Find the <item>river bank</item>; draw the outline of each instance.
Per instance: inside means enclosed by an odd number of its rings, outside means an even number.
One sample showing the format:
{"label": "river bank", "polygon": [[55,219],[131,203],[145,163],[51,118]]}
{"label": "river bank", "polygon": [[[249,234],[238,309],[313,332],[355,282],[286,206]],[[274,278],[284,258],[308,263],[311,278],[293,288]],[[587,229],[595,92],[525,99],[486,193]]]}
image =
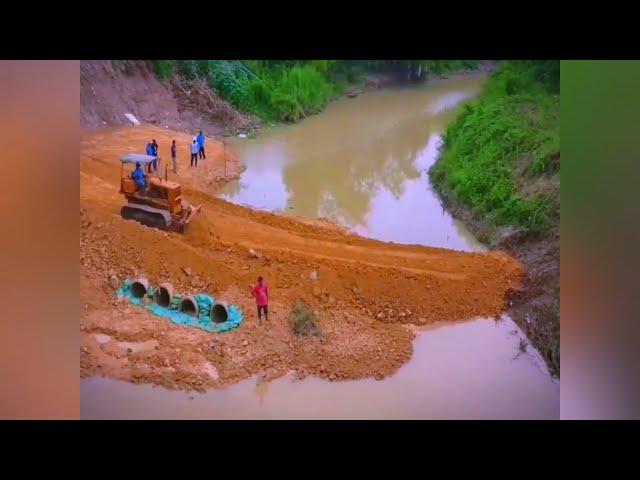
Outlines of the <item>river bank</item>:
{"label": "river bank", "polygon": [[[289,122],[262,119],[246,109],[241,108],[224,99],[223,92],[213,90],[204,76],[185,77],[185,72],[160,76],[148,62],[127,60],[117,61],[86,60],[81,62],[80,75],[80,126],[83,131],[93,131],[132,124],[125,114],[132,114],[139,122],[157,126],[166,130],[195,133],[202,129],[207,137],[221,141],[229,137],[254,137],[266,126],[273,127],[289,125],[320,111],[327,105],[320,102],[313,112],[291,117]],[[325,98],[329,102],[342,98],[353,98],[370,91],[410,84],[395,72],[367,72],[337,89],[340,93]],[[427,82],[433,79],[450,77],[480,72],[487,73],[495,69],[495,61],[480,61],[474,69],[457,71],[444,74],[427,74],[419,83]],[[293,83],[290,88],[297,88]]]}
{"label": "river bank", "polygon": [[541,352],[551,372],[558,377],[560,372],[559,264],[560,260],[559,207],[560,203],[559,90],[555,90],[558,79],[538,65],[524,62],[509,62],[489,79],[481,96],[465,108],[459,117],[447,130],[440,158],[430,172],[433,183],[447,209],[470,229],[474,235],[493,249],[505,250],[519,260],[525,268],[523,284],[509,294],[510,315],[525,332],[533,345]]}

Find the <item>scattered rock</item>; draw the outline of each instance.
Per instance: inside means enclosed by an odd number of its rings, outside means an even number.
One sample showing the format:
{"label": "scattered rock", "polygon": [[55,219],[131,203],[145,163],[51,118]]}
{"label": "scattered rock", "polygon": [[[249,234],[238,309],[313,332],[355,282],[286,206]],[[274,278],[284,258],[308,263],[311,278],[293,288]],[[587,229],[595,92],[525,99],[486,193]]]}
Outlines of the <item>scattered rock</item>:
{"label": "scattered rock", "polygon": [[242,346],[245,347],[248,345],[248,341],[246,340],[245,339],[242,343]]}
{"label": "scattered rock", "polygon": [[258,259],[262,257],[262,255],[261,255],[252,249],[249,249],[249,256],[253,258],[258,258]]}
{"label": "scattered rock", "polygon": [[311,280],[316,281],[318,277],[317,271],[315,270],[314,270],[310,273],[309,277]]}
{"label": "scattered rock", "polygon": [[191,276],[192,272],[191,268],[187,267],[183,267],[183,271],[187,276]]}
{"label": "scattered rock", "polygon": [[380,320],[382,320],[386,317],[385,316],[384,312],[380,312],[377,314],[377,318]]}
{"label": "scattered rock", "polygon": [[112,289],[117,290],[119,286],[119,280],[117,276],[113,275],[112,274],[109,278],[109,284]]}

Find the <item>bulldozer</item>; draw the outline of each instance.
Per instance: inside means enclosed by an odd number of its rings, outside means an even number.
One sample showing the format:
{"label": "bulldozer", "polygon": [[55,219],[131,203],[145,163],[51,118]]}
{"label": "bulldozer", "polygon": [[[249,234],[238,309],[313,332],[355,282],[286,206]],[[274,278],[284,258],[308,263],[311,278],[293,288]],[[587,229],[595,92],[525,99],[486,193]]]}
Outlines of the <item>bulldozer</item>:
{"label": "bulldozer", "polygon": [[120,213],[122,218],[136,221],[146,226],[154,227],[160,230],[185,233],[187,225],[201,209],[201,205],[196,207],[191,205],[182,198],[182,188],[180,184],[168,180],[167,166],[165,166],[165,179],[158,176],[145,175],[146,189],[139,189],[130,173],[125,175],[125,165],[135,165],[139,163],[143,169],[152,162],[159,161],[158,157],[131,153],[121,157],[121,172],[120,193],[126,197],[127,204],[122,206]]}

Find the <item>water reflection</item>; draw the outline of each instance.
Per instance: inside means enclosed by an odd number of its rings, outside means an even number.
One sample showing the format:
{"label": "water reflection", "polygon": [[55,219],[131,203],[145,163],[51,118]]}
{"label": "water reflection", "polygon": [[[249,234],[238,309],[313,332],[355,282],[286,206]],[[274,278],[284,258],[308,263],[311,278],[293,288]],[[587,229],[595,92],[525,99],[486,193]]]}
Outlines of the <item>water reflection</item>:
{"label": "water reflection", "polygon": [[263,210],[274,211],[281,211],[285,209],[290,196],[288,189],[283,177],[283,167],[290,161],[284,145],[276,142],[270,142],[262,147],[248,150],[243,154],[243,161],[247,167],[239,181],[231,183],[225,191],[222,197],[235,203]]}
{"label": "water reflection", "polygon": [[463,101],[469,99],[473,94],[469,92],[451,92],[437,99],[434,103],[430,105],[430,112],[435,115],[443,113],[455,107]]}
{"label": "water reflection", "polygon": [[436,159],[440,134],[456,113],[450,109],[478,92],[482,81],[481,77],[468,77],[437,83],[433,86],[370,93],[354,99],[345,99],[329,105],[324,113],[309,118],[297,125],[263,134],[255,140],[234,142],[232,147],[248,167],[240,181],[224,190],[223,197],[233,202],[273,211],[287,211],[301,216],[331,218],[365,236],[402,243],[414,243],[458,249],[477,249],[474,245],[458,235],[453,220],[442,208],[429,183],[427,169]]}
{"label": "water reflection", "polygon": [[313,376],[296,382],[291,374],[268,383],[251,378],[222,390],[211,390],[204,394],[192,394],[101,378],[81,379],[81,418],[92,419],[106,418],[247,419],[534,419],[559,418],[559,383],[548,376],[536,351],[518,355],[518,345],[523,333],[507,316],[498,322],[482,318],[443,326],[432,325],[414,341],[414,357],[393,376],[381,381],[372,380],[331,382]]}

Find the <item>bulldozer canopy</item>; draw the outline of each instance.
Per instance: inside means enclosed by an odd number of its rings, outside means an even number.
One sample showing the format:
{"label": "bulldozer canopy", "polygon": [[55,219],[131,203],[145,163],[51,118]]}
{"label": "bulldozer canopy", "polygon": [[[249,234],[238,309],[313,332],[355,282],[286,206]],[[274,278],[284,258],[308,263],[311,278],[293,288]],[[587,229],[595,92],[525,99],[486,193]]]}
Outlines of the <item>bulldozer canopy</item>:
{"label": "bulldozer canopy", "polygon": [[125,155],[120,159],[123,164],[136,164],[134,163],[146,164],[150,163],[158,158],[158,157],[151,156],[143,154],[130,153]]}

